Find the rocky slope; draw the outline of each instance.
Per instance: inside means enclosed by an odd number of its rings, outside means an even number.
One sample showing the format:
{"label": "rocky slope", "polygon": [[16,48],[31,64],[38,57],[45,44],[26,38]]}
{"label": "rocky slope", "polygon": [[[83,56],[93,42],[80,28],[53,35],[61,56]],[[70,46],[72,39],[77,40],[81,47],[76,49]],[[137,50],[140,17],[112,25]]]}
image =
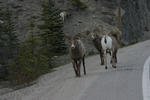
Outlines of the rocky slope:
{"label": "rocky slope", "polygon": [[[149,27],[150,19],[150,13],[149,15],[150,9],[150,4],[149,0],[81,0],[82,2],[86,4],[88,8],[85,10],[79,10],[72,6],[71,1],[72,0],[55,0],[55,2],[56,6],[62,10],[66,10],[71,16],[65,20],[64,25],[64,30],[65,34],[72,35],[76,34],[76,33],[80,32],[85,35],[85,31],[89,29],[92,30],[96,27],[98,27],[101,25],[103,25],[105,29],[103,30],[108,31],[112,30],[112,26],[110,25],[117,26],[117,19],[118,21],[116,14],[114,13],[118,7],[119,5],[125,10],[125,14],[122,18],[122,22],[121,29],[123,33],[123,37],[125,42],[127,43],[131,42],[135,42],[135,41],[148,38],[149,35],[147,31],[149,31],[150,25]],[[43,0],[1,0],[0,2],[0,6],[10,4],[14,13],[14,20],[16,24],[16,29],[19,36],[22,41],[23,38],[24,40],[27,35],[29,28],[29,19],[33,18],[35,19],[37,24],[40,23],[39,18],[40,20],[41,8],[41,1]],[[85,41],[87,49],[89,46],[92,50],[90,43],[91,44],[90,40],[86,38]],[[143,37],[145,38],[140,38]]]}
{"label": "rocky slope", "polygon": [[148,34],[149,33],[145,34],[144,33],[148,31],[149,31],[150,27],[149,25],[150,23],[150,16],[149,14],[150,10],[149,8],[150,4],[149,0],[122,0],[121,2],[121,6],[126,12],[124,16],[123,17],[122,30],[124,34],[124,39],[127,41],[138,38],[139,39],[143,36]]}

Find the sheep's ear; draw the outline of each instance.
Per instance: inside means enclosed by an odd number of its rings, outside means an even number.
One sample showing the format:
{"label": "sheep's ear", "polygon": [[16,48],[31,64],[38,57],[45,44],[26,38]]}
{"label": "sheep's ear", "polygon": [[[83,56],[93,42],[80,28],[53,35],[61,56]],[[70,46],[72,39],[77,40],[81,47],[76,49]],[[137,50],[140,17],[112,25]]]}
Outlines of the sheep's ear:
{"label": "sheep's ear", "polygon": [[91,32],[87,30],[86,33],[86,35],[89,35],[90,33]]}
{"label": "sheep's ear", "polygon": [[71,41],[71,37],[70,37],[66,35],[65,34],[64,39],[70,42]]}

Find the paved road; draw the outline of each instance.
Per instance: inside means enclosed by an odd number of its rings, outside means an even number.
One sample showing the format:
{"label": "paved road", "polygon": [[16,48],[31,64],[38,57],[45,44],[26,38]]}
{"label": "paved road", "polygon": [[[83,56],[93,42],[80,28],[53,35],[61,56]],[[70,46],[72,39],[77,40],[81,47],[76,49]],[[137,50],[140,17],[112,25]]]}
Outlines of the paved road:
{"label": "paved road", "polygon": [[108,69],[109,70],[105,70],[104,66],[100,66],[99,57],[98,55],[87,58],[86,61],[87,75],[80,78],[75,78],[74,75],[73,69],[71,64],[68,64],[59,68],[53,73],[48,74],[43,76],[39,79],[35,85],[19,90],[0,96],[0,100],[32,100],[143,100],[142,79],[143,71],[143,67],[146,60],[150,55],[150,40],[147,41],[143,42],[135,45],[120,49],[120,51],[119,49],[117,69],[113,69],[110,65]]}
{"label": "paved road", "polygon": [[[122,49],[119,53],[119,61],[118,68],[115,70],[110,69],[109,71],[103,73],[99,73],[98,77],[94,83],[86,89],[86,91],[81,96],[79,100],[143,100],[142,91],[142,77],[143,67],[146,60],[150,54],[150,41],[149,41],[142,43]],[[150,98],[148,99],[150,100]]]}

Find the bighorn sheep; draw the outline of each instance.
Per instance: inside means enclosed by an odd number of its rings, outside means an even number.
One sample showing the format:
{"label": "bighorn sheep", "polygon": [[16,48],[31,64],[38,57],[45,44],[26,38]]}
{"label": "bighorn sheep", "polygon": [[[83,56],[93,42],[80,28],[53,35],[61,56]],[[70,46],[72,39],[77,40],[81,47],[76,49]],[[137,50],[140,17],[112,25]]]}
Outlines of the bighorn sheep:
{"label": "bighorn sheep", "polygon": [[[97,27],[96,30],[95,28],[93,32],[87,31],[86,34],[89,35],[90,34],[94,45],[95,47],[99,52],[101,61],[101,65],[104,65],[104,56],[103,58],[104,53],[101,45],[102,34],[101,36],[99,29]],[[99,34],[98,35],[98,33],[99,33]]]}
{"label": "bighorn sheep", "polygon": [[112,31],[108,34],[106,34],[102,37],[101,44],[104,51],[105,69],[107,69],[107,54],[108,52],[111,56],[111,59],[112,67],[116,68],[117,59],[117,55],[118,49],[119,49],[121,44],[122,44],[122,35],[121,31],[117,30],[116,32],[114,31]]}
{"label": "bighorn sheep", "polygon": [[122,32],[116,27],[112,28],[114,29],[109,33],[109,35],[114,36],[117,40],[117,41],[120,45],[121,47],[123,45],[122,34]]}
{"label": "bighorn sheep", "polygon": [[0,23],[3,24],[5,22],[2,20],[0,20]]}
{"label": "bighorn sheep", "polygon": [[[117,63],[117,53],[119,48],[122,47],[123,43],[122,37],[122,33],[116,26],[113,31],[112,31],[107,35],[110,36],[112,38],[112,42],[113,44],[112,45],[114,49],[113,55],[114,57],[114,62]],[[111,62],[112,64],[112,59]]]}
{"label": "bighorn sheep", "polygon": [[63,12],[60,13],[60,18],[61,16],[63,23],[67,14],[64,10]]}
{"label": "bighorn sheep", "polygon": [[[115,63],[117,63],[117,53],[119,48],[122,47],[123,43],[122,37],[122,33],[117,27],[113,27],[113,31],[112,29],[108,34],[108,36],[110,36],[111,37],[113,41],[112,40],[113,44],[113,48],[114,46],[116,50],[115,49],[114,55]],[[102,29],[104,33],[103,27],[102,25]],[[112,59],[111,62],[112,64]]]}
{"label": "bighorn sheep", "polygon": [[[116,27],[115,26],[111,32],[110,30],[110,33],[106,35],[102,36],[102,33],[103,31],[104,33],[103,26],[101,26],[102,29],[101,30],[102,32],[100,32],[98,28],[94,29],[94,31],[93,32],[87,31],[87,33],[86,31],[87,35],[91,34],[91,36],[93,43],[95,47],[99,52],[100,53],[101,65],[104,65],[104,62],[106,67],[105,67],[107,70],[107,64],[106,66],[107,60],[106,62],[107,58],[106,60],[106,54],[103,53],[106,53],[106,49],[105,51],[106,48],[107,47],[107,54],[108,52],[112,57],[111,62],[114,68],[116,67],[117,59],[117,54],[118,50],[122,44],[122,32]],[[104,38],[105,37],[108,42],[109,43],[105,43]],[[106,46],[106,47],[101,47],[103,46],[101,45],[105,46]],[[102,42],[103,40],[103,44]]]}
{"label": "bighorn sheep", "polygon": [[104,55],[105,69],[107,69],[107,54],[109,53],[111,55],[111,59],[112,67],[116,68],[116,60],[117,62],[116,58],[117,60],[116,56],[118,48],[118,45],[116,44],[118,44],[115,38],[107,35],[105,35],[102,37],[101,44],[104,51]]}
{"label": "bighorn sheep", "polygon": [[70,14],[66,11],[62,11],[60,14],[60,16],[63,22],[66,20],[64,19],[68,17],[72,15]]}
{"label": "bighorn sheep", "polygon": [[84,75],[86,75],[85,62],[85,48],[83,42],[81,40],[81,36],[82,35],[78,34],[76,35],[71,38],[67,36],[65,36],[68,41],[69,41],[70,45],[69,50],[70,56],[72,60],[73,67],[75,72],[76,77],[80,77],[81,76],[80,71],[81,61],[83,63]]}

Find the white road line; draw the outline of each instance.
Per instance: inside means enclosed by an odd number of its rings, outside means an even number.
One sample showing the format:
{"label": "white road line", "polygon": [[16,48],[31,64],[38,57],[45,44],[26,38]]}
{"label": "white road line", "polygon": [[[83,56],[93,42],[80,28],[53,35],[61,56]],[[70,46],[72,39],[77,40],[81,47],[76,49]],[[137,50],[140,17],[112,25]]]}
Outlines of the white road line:
{"label": "white road line", "polygon": [[142,82],[143,94],[143,100],[150,100],[150,73],[149,75],[150,69],[150,55],[149,57],[146,61],[144,65],[143,72]]}

